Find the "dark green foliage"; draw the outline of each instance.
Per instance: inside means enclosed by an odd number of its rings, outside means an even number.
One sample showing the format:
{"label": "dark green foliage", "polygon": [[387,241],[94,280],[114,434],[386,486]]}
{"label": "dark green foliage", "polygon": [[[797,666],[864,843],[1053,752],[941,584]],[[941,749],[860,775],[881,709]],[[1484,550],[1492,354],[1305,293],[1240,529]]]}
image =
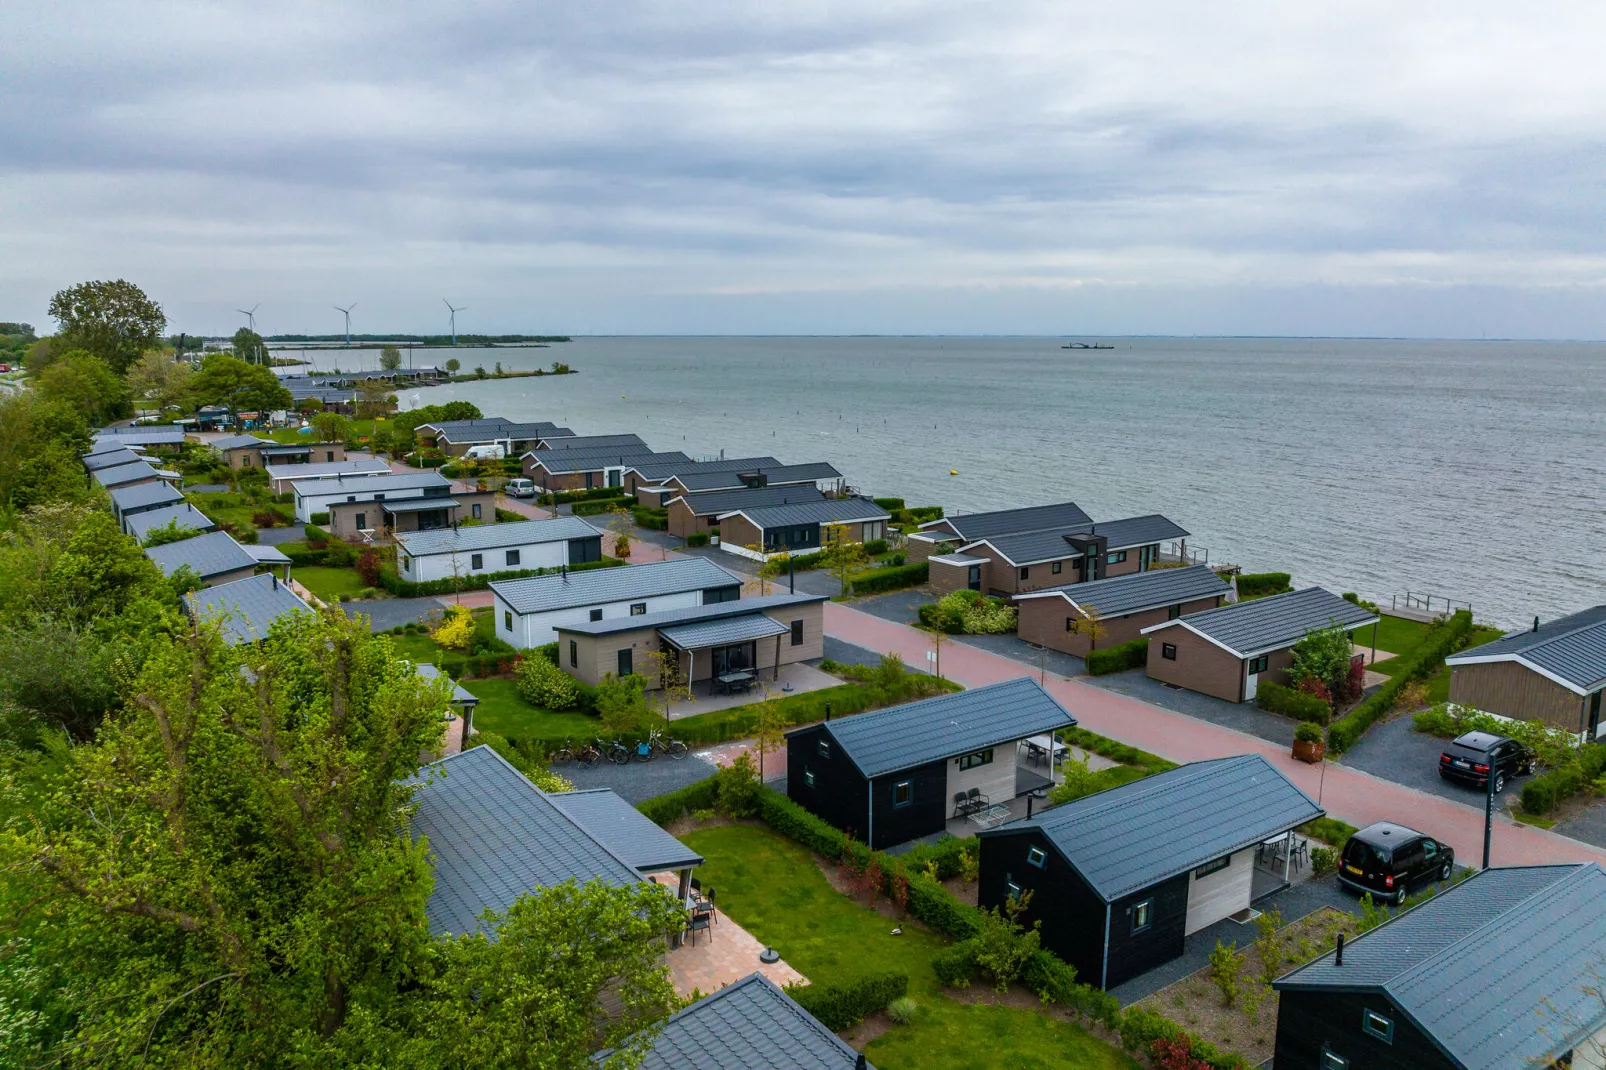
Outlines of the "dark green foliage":
{"label": "dark green foliage", "polygon": [[1086,750],[1126,765],[1139,767],[1150,773],[1159,772],[1177,768],[1177,764],[1156,755],[1102,736],[1080,727],[1059,730],[1058,736],[1065,741]]}
{"label": "dark green foliage", "polygon": [[556,641],[533,648],[528,652],[528,656],[541,656],[555,664],[559,664],[559,643]]}
{"label": "dark green foliage", "polygon": [[640,527],[650,530],[667,530],[668,522],[667,509],[660,507],[656,508],[637,505],[631,507],[631,511],[634,522]]}
{"label": "dark green foliage", "polygon": [[1279,572],[1256,574],[1240,574],[1237,578],[1237,588],[1240,598],[1247,599],[1282,593],[1291,589],[1291,574]]}
{"label": "dark green foliage", "polygon": [[[306,537],[310,540],[315,537],[312,533],[312,525],[325,525],[330,523],[330,514],[326,511],[310,513],[312,524],[305,531]],[[320,532],[319,537],[326,539],[330,537],[326,532]]]}
{"label": "dark green foliage", "polygon": [[1349,747],[1374,723],[1392,709],[1401,690],[1415,680],[1431,675],[1439,668],[1445,658],[1463,642],[1473,626],[1470,612],[1462,609],[1448,619],[1437,622],[1417,646],[1394,659],[1395,671],[1379,690],[1359,704],[1349,714],[1332,724],[1328,730],[1328,747],[1335,752],[1341,752]]}
{"label": "dark green foliage", "polygon": [[627,496],[621,487],[595,487],[588,489],[542,493],[537,500],[538,504],[545,505],[565,504],[590,500],[613,498]]}
{"label": "dark green foliage", "polygon": [[[395,597],[421,597],[484,589],[493,581],[554,574],[561,570],[556,568],[505,571],[493,573],[481,573],[453,578],[419,582],[403,581],[392,565],[382,567],[380,577],[381,585]],[[575,572],[622,566],[627,562],[611,557],[604,557],[600,561],[570,566],[567,571]]]}
{"label": "dark green foliage", "polygon": [[1294,737],[1297,742],[1313,744],[1321,742],[1323,738],[1322,730],[1319,724],[1311,721],[1302,721],[1296,726]]}
{"label": "dark green foliage", "polygon": [[1606,769],[1606,744],[1592,743],[1578,748],[1573,760],[1531,780],[1522,787],[1521,806],[1528,813],[1538,815],[1548,813],[1559,803],[1595,781]]}
{"label": "dark green foliage", "polygon": [[911,520],[916,523],[925,523],[944,518],[943,506],[929,506],[927,507],[914,507],[906,510]]}
{"label": "dark green foliage", "polygon": [[718,795],[718,780],[714,775],[677,790],[639,803],[636,808],[655,823],[661,826],[667,826],[688,812],[714,808]]}
{"label": "dark green foliage", "polygon": [[587,500],[575,503],[572,507],[572,514],[578,517],[598,515],[625,509],[633,502],[633,498],[621,496]]}
{"label": "dark green foliage", "polygon": [[875,505],[891,512],[897,512],[905,509],[905,499],[897,497],[879,497],[872,500]]}
{"label": "dark green foliage", "polygon": [[907,564],[899,566],[888,566],[853,575],[851,582],[854,594],[865,595],[918,586],[927,582],[929,577],[928,565],[924,562],[917,564]]}
{"label": "dark green foliage", "polygon": [[686,541],[686,546],[705,546],[710,542],[710,537],[708,531],[696,531],[687,536]]}
{"label": "dark green foliage", "polygon": [[1264,682],[1257,685],[1256,702],[1259,708],[1303,721],[1326,725],[1331,717],[1331,708],[1326,701],[1315,695],[1272,682]]}
{"label": "dark green foliage", "polygon": [[759,807],[758,794],[762,790],[758,781],[757,770],[749,754],[744,752],[737,755],[730,765],[721,768],[712,776],[716,786],[716,809],[727,816],[736,818],[752,816]]}
{"label": "dark green foliage", "polygon": [[1312,820],[1299,827],[1299,831],[1306,835],[1336,847],[1340,847],[1357,831],[1355,827],[1335,818],[1323,817]]}
{"label": "dark green foliage", "polygon": [[113,281],[90,281],[57,292],[49,304],[49,314],[58,321],[57,353],[80,348],[105,362],[114,373],[122,374],[136,362],[145,350],[159,346],[166,322],[163,310],[136,285],[120,279]]}
{"label": "dark green foliage", "polygon": [[865,543],[864,548],[865,553],[873,557],[885,553],[888,549],[888,541],[884,538],[880,538],[871,540]]}
{"label": "dark green foliage", "polygon": [[1182,1040],[1188,1043],[1192,1055],[1215,1070],[1239,1070],[1247,1065],[1241,1057],[1229,1052],[1222,1051],[1208,1042],[1193,1036],[1176,1023],[1153,1011],[1138,1007],[1128,1007],[1124,1013],[1119,1029],[1123,1044],[1129,1051],[1146,1051],[1156,1039]]}
{"label": "dark green foliage", "polygon": [[901,971],[874,974],[840,985],[811,984],[789,987],[787,993],[814,1017],[832,1031],[844,1030],[860,1022],[864,1017],[884,1009],[893,1001],[907,995],[909,976]]}
{"label": "dark green foliage", "polygon": [[[890,688],[877,684],[851,683],[817,691],[783,697],[776,701],[787,726],[806,724],[824,719],[825,704],[830,703],[833,717],[839,717],[894,703],[945,691],[962,689],[958,685],[921,674],[908,674],[907,679]],[[758,723],[757,703],[676,719],[673,726],[675,737],[693,745],[710,744],[752,735]]]}
{"label": "dark green foliage", "polygon": [[977,958],[979,945],[975,937],[954,943],[934,957],[932,961],[933,971],[939,982],[946,987],[957,988],[968,987],[981,970]]}
{"label": "dark green foliage", "polygon": [[1140,637],[1125,643],[1099,650],[1090,651],[1084,660],[1087,671],[1090,675],[1105,675],[1146,666],[1149,642],[1148,637]]}
{"label": "dark green foliage", "polygon": [[1376,603],[1366,600],[1360,598],[1356,592],[1345,592],[1341,595],[1345,600],[1369,610],[1373,613],[1381,613],[1380,608]]}

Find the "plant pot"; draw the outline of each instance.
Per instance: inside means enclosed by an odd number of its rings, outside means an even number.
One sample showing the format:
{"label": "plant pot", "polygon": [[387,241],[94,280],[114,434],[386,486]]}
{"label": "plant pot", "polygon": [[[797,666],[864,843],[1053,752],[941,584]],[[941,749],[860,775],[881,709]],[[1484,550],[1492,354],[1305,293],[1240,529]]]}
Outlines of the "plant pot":
{"label": "plant pot", "polygon": [[1292,748],[1292,756],[1297,759],[1312,764],[1318,763],[1324,759],[1326,747],[1325,741],[1308,742],[1295,739]]}

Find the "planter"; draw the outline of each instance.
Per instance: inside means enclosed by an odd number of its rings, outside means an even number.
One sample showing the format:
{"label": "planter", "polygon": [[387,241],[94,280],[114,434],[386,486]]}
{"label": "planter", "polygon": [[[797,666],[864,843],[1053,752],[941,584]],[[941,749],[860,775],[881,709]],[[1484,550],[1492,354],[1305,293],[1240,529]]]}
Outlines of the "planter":
{"label": "planter", "polygon": [[1312,764],[1320,762],[1325,758],[1326,742],[1319,740],[1314,742],[1297,740],[1293,741],[1292,756],[1297,759]]}

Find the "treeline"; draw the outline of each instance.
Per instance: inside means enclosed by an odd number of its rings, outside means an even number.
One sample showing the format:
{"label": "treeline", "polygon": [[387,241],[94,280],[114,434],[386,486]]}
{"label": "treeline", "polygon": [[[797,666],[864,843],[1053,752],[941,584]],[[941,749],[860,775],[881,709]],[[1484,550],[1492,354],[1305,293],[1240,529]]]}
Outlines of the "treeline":
{"label": "treeline", "polygon": [[[560,343],[572,341],[569,336],[457,334],[456,345],[472,345],[530,343]],[[450,347],[453,343],[451,335],[369,334],[354,334],[350,336],[351,343],[374,343],[397,342],[413,343],[437,347]],[[279,334],[267,336],[267,341],[277,343],[343,343],[348,340],[346,334],[311,335],[291,334]]]}

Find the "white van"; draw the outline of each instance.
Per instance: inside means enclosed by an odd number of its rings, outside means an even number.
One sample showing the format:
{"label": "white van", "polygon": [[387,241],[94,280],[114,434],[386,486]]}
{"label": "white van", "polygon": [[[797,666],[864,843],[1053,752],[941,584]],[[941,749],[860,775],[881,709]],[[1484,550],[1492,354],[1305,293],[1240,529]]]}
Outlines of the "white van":
{"label": "white van", "polygon": [[487,445],[479,445],[468,448],[463,455],[466,459],[485,460],[506,458],[506,450],[502,444],[489,444]]}
{"label": "white van", "polygon": [[511,497],[519,498],[534,497],[537,492],[536,487],[530,479],[524,478],[515,478],[508,481],[503,488],[505,494]]}

